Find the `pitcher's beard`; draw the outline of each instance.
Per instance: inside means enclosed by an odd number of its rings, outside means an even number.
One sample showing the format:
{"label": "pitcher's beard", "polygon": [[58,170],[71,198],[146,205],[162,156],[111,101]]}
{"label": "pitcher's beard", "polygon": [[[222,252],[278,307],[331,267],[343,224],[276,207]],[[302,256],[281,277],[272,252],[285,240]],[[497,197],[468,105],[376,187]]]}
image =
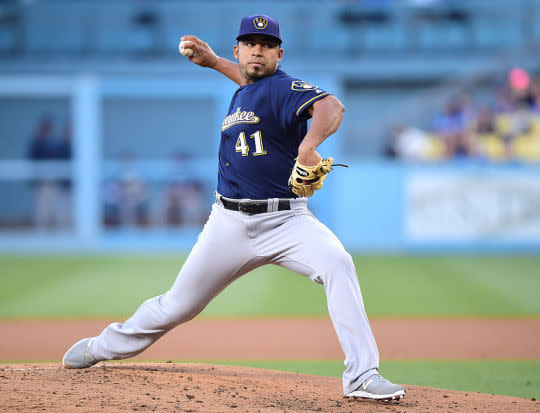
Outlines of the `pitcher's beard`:
{"label": "pitcher's beard", "polygon": [[255,67],[250,70],[246,70],[246,76],[249,80],[254,81],[256,81],[266,76],[264,69],[261,67]]}

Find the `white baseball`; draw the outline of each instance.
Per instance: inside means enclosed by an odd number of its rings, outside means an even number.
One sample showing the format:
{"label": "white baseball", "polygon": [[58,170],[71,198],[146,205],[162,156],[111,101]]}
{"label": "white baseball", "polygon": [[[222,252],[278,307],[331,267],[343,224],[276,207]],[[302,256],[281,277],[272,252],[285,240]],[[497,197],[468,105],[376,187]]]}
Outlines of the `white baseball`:
{"label": "white baseball", "polygon": [[179,44],[179,51],[183,56],[190,57],[194,55],[194,53],[193,49],[183,47],[185,43],[186,42],[182,41]]}

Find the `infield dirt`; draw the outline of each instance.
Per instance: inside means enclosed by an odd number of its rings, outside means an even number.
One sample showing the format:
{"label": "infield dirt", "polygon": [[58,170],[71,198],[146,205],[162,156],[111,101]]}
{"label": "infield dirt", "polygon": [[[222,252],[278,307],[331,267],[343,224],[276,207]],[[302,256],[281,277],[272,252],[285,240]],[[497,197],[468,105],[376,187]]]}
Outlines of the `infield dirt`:
{"label": "infield dirt", "polygon": [[540,402],[520,398],[454,391],[406,385],[407,397],[399,402],[379,402],[363,400],[347,399],[341,396],[341,379],[241,367],[198,364],[125,364],[113,363],[82,370],[66,370],[57,365],[30,365],[2,366],[0,373],[0,407],[2,411],[11,412],[45,411],[56,412],[116,412],[139,411],[176,412],[258,412],[263,413],[286,412],[383,412],[387,413],[466,412],[540,412]]}
{"label": "infield dirt", "polygon": [[[462,412],[489,413],[540,412],[540,402],[528,399],[421,387],[404,384],[407,394],[404,401],[387,403],[342,398],[341,379],[241,367],[195,364],[102,363],[87,370],[66,370],[59,365],[63,354],[77,339],[98,334],[109,322],[103,321],[0,321],[0,331],[10,340],[0,340],[0,360],[57,360],[56,364],[22,364],[0,365],[0,412],[116,412],[137,411],[214,413],[218,412],[259,413],[289,412],[451,413]],[[326,319],[203,320],[192,321],[172,331],[139,356],[143,359],[260,359],[343,358],[331,322]],[[384,359],[430,358],[536,358],[540,358],[540,320],[394,320],[376,319],[371,323]]]}
{"label": "infield dirt", "polygon": [[[315,318],[311,319],[291,318],[287,319],[196,319],[175,328],[138,356],[138,360],[150,361],[163,360],[225,360],[274,359],[344,359],[343,354],[331,322],[328,318]],[[371,324],[382,360],[428,359],[540,359],[540,319],[372,319]],[[19,361],[59,361],[70,346],[81,338],[98,335],[110,321],[86,320],[0,320],[0,332],[10,340],[0,340],[0,360]]]}

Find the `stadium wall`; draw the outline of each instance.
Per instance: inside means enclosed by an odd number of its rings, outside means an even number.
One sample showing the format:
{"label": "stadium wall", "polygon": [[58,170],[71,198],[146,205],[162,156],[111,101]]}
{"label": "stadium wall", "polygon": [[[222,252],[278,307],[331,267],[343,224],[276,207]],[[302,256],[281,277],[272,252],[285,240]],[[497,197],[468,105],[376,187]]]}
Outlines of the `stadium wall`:
{"label": "stadium wall", "polygon": [[346,245],[353,250],[427,252],[453,251],[534,252],[540,252],[540,170],[538,166],[484,164],[466,161],[435,165],[409,165],[395,162],[373,161],[352,164],[349,171],[330,178],[336,201],[334,229]]}
{"label": "stadium wall", "polygon": [[[430,166],[408,165],[386,161],[352,162],[347,170],[342,169],[334,170],[321,191],[310,202],[315,215],[338,235],[348,250],[359,252],[474,252],[537,253],[540,249],[540,166],[506,166],[470,164],[453,164]],[[132,251],[189,250],[196,240],[200,227],[173,229],[128,228],[115,230],[103,228],[97,219],[75,224],[76,231],[61,233],[1,231],[0,236],[0,250],[5,252],[14,251]],[[192,171],[198,176],[214,179],[212,163],[203,163]],[[99,210],[99,199],[86,199],[95,206],[84,204],[92,210]],[[75,219],[90,219],[89,214],[79,214]],[[208,195],[208,212],[213,198]]]}

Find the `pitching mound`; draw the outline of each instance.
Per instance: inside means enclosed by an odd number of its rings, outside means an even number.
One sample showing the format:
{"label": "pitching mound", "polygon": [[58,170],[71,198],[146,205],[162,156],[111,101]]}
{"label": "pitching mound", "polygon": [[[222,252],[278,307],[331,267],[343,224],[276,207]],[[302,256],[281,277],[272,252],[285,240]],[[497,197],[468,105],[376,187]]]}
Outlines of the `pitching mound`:
{"label": "pitching mound", "polygon": [[346,399],[342,397],[340,379],[241,367],[198,364],[129,364],[111,363],[84,370],[66,370],[56,365],[0,365],[0,411],[19,412],[35,411],[80,412],[171,411],[178,412],[357,412],[413,412],[540,412],[540,402],[519,398],[427,388],[416,386],[406,386],[407,396],[403,401],[389,403]]}

